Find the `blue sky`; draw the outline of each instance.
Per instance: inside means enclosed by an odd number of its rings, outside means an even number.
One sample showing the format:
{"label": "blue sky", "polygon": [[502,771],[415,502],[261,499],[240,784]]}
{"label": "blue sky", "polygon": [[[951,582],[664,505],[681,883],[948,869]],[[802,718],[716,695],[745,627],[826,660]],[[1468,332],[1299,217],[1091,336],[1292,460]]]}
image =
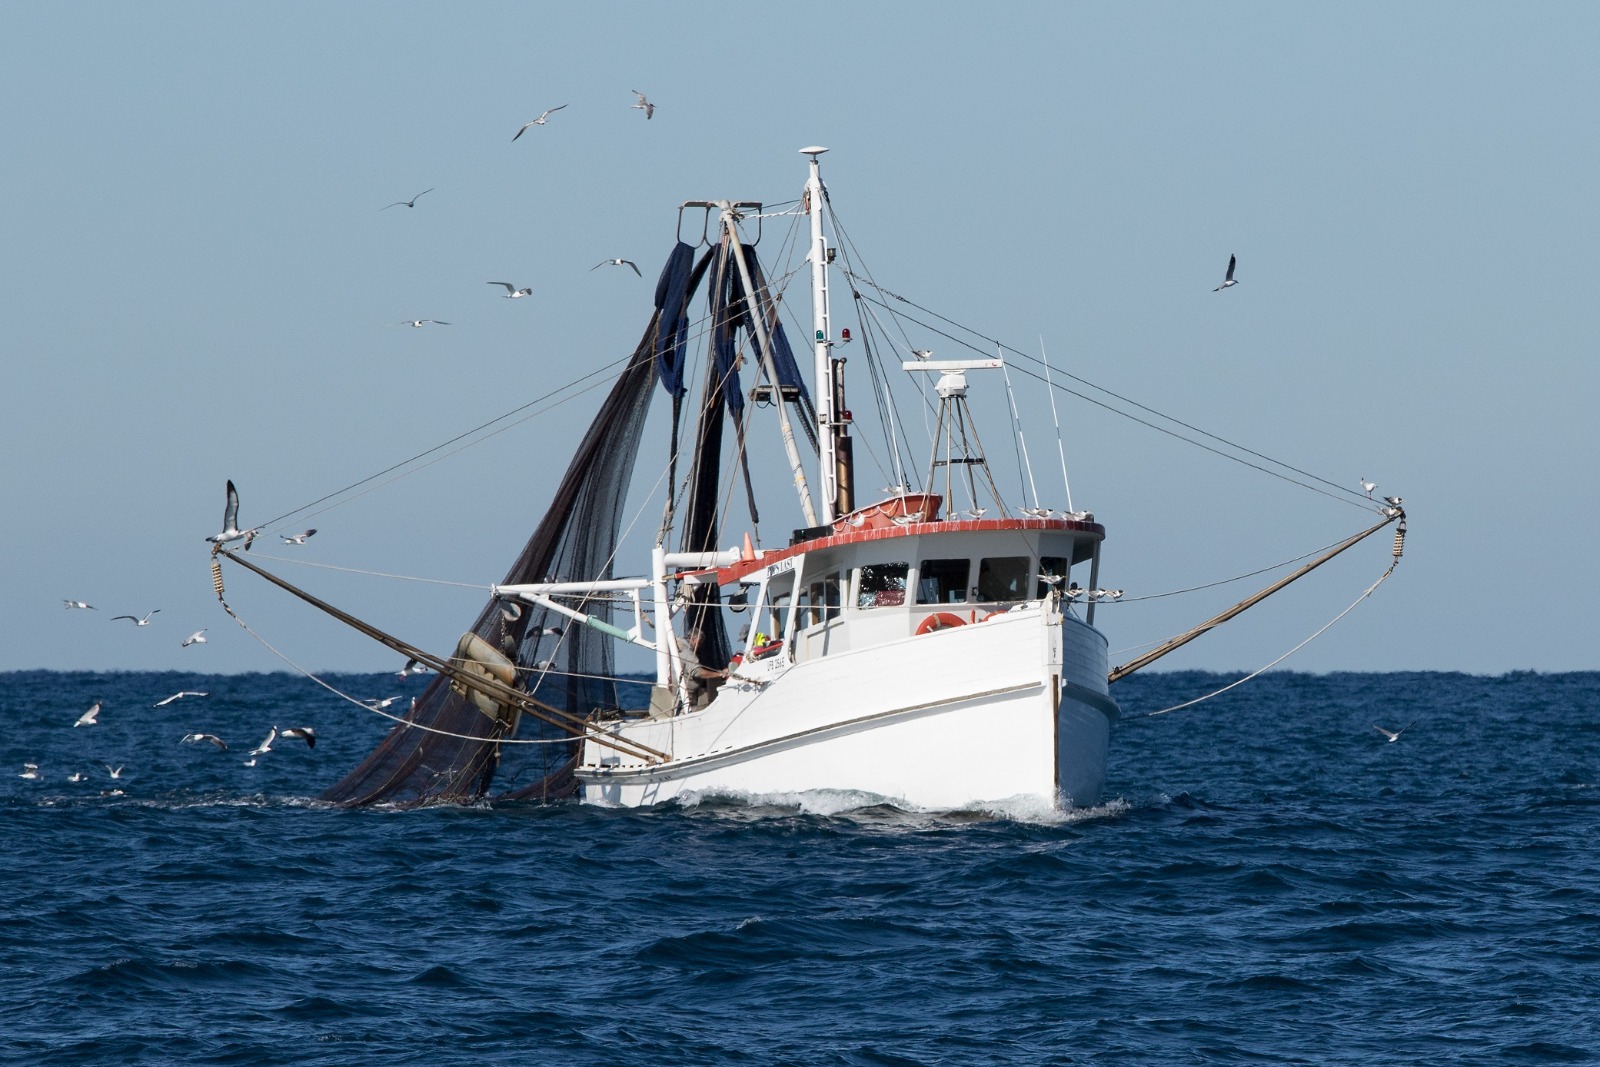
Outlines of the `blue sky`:
{"label": "blue sky", "polygon": [[[0,52],[4,347],[0,668],[278,670],[282,662],[229,621],[212,596],[203,537],[217,529],[225,479],[239,484],[246,523],[285,513],[531,400],[632,349],[685,198],[794,199],[805,177],[798,147],[821,143],[834,204],[881,284],[1017,347],[1177,418],[1343,485],[1365,476],[1404,496],[1413,521],[1406,560],[1375,596],[1285,665],[1307,670],[1562,670],[1594,667],[1586,622],[1599,592],[1587,534],[1597,509],[1591,417],[1600,347],[1597,68],[1600,9],[1584,4],[1106,5],[793,5],[52,4],[12,3]],[[294,567],[288,575],[413,641],[446,651],[526,538],[595,403],[593,393],[316,517],[304,560],[464,585],[385,580]],[[1061,408],[1074,498],[1108,526],[1105,580],[1133,597],[1232,577],[1334,541],[1369,521],[1361,510],[1211,456],[1065,396]],[[1383,536],[1162,665],[1250,670],[1276,657],[1342,610],[1388,563]],[[235,571],[229,602],[288,657],[312,669],[385,669],[395,658]],[[1249,582],[1209,596],[1117,605],[1100,616],[1115,651],[1158,639],[1249,591]],[[1036,466],[1055,442],[1037,389],[1023,396]],[[488,279],[534,286],[533,300],[499,300]],[[513,144],[516,127],[557,103],[569,106]],[[637,260],[645,274],[588,268],[613,255]],[[636,88],[660,106],[652,121],[630,108]],[[1234,252],[1241,285],[1212,293]],[[107,619],[160,607],[149,628]],[[443,318],[450,328],[399,329],[406,318]],[[204,625],[211,643],[180,650],[181,637]],[[64,611],[68,596],[97,604],[98,613]],[[432,187],[414,208],[378,209]]]}

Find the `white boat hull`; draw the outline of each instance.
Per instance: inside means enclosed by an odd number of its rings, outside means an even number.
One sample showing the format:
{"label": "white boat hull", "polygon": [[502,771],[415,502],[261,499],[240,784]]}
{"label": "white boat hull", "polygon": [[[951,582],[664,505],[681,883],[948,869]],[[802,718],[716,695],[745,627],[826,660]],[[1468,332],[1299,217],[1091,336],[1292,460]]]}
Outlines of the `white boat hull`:
{"label": "white boat hull", "polygon": [[594,741],[586,742],[577,775],[585,802],[628,808],[661,803],[685,793],[757,796],[831,789],[868,794],[916,809],[953,810],[1021,800],[1057,806],[1088,806],[1099,799],[1115,705],[1106,695],[1107,656],[1104,637],[1075,618],[1065,618],[1048,603],[1031,603],[988,619],[880,645],[864,652],[840,652],[792,665],[780,661],[751,663],[721,689],[710,706],[694,713],[616,724],[608,731],[670,756],[659,762],[625,756]]}

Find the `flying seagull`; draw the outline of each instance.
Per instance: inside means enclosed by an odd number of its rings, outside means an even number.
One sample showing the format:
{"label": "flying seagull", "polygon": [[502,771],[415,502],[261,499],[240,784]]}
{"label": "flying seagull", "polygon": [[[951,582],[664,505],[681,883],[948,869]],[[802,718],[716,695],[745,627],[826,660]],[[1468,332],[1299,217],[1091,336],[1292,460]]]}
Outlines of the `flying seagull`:
{"label": "flying seagull", "polygon": [[428,192],[435,191],[431,188],[415,195],[410,201],[401,201],[390,204],[380,210],[386,210],[391,207],[396,206],[405,206],[409,208],[414,208],[416,200]]}
{"label": "flying seagull", "polygon": [[148,625],[150,620],[150,616],[156,613],[159,613],[160,609],[153,609],[142,617],[138,617],[131,615],[121,615],[112,617],[112,621],[127,619],[134,622],[136,626],[142,627]]}
{"label": "flying seagull", "polygon": [[1234,276],[1236,264],[1236,255],[1231,255],[1224,282],[1213,291],[1219,291],[1238,284]]}
{"label": "flying seagull", "polygon": [[79,609],[96,610],[93,605],[77,600],[67,599],[63,601],[65,609]]}
{"label": "flying seagull", "polygon": [[163,707],[185,697],[203,697],[208,696],[208,692],[194,691],[180,691],[152,705],[154,707]]}
{"label": "flying seagull", "polygon": [[533,293],[531,287],[522,288],[518,288],[510,283],[492,281],[485,284],[504,286],[507,291],[504,298],[514,299],[529,296]]}
{"label": "flying seagull", "polygon": [[637,103],[631,106],[634,109],[640,109],[645,111],[647,120],[653,117],[653,113],[655,106],[653,103],[649,102],[644,94],[636,90],[632,90],[638,99]]}
{"label": "flying seagull", "polygon": [[74,723],[74,728],[82,726],[91,726],[98,725],[97,717],[102,709],[102,703],[97,701],[81,715]]}
{"label": "flying seagull", "polygon": [[1373,723],[1373,728],[1384,735],[1390,743],[1397,741],[1403,732],[1413,725],[1416,720],[1397,730],[1392,731]]}
{"label": "flying seagull", "polygon": [[[278,731],[275,724],[265,739],[252,750],[247,755],[254,757],[266,754],[271,751],[271,746],[278,736]],[[254,765],[253,758],[251,763],[246,765]]]}
{"label": "flying seagull", "polygon": [[244,549],[248,550],[260,528],[254,528],[242,530],[238,528],[237,520],[239,504],[238,494],[230,478],[226,486],[226,498],[223,530],[205,539],[219,549],[225,544],[237,540],[244,539]]}
{"label": "flying seagull", "polygon": [[602,261],[591,268],[591,272],[599,267],[609,265],[626,266],[632,269],[636,275],[643,277],[637,266],[634,262],[626,259],[618,258],[610,258]]}
{"label": "flying seagull", "polygon": [[297,740],[304,740],[310,748],[314,748],[316,741],[316,732],[314,728],[306,726],[286,729],[280,732],[279,737],[284,739]]}
{"label": "flying seagull", "polygon": [[293,535],[279,535],[285,544],[297,545],[301,545],[305,544],[307,539],[318,532],[314,527]]}
{"label": "flying seagull", "polygon": [[408,326],[415,328],[420,328],[429,323],[443,325],[449,325],[452,323],[431,319],[420,319],[416,320],[405,320],[395,325]]}
{"label": "flying seagull", "polygon": [[1369,500],[1372,499],[1373,492],[1377,487],[1377,483],[1367,480],[1363,477],[1360,482],[1360,486]]}
{"label": "flying seagull", "polygon": [[23,771],[18,774],[18,777],[31,780],[36,780],[41,777],[38,772],[38,764],[32,763],[25,763]]}
{"label": "flying seagull", "polygon": [[427,672],[430,668],[422,664],[417,659],[408,659],[404,666],[398,673],[399,679],[404,679],[414,674],[419,674]]}
{"label": "flying seagull", "polygon": [[206,643],[208,639],[204,637],[205,627],[190,635],[182,641],[180,647],[188,647],[193,644]]}
{"label": "flying seagull", "polygon": [[539,117],[524,124],[512,138],[513,143],[517,139],[529,128],[533,126],[541,126],[546,124],[546,120],[553,112],[558,111],[569,105],[561,105],[544,111]]}
{"label": "flying seagull", "polygon": [[[387,698],[372,698],[361,702],[375,710],[382,710],[401,699],[400,695]],[[283,736],[288,736],[287,731]]]}
{"label": "flying seagull", "polygon": [[103,764],[110,777],[114,779],[119,779],[123,770],[123,766],[118,766],[114,768],[109,764]]}
{"label": "flying seagull", "polygon": [[213,734],[197,732],[186,735],[181,739],[181,743],[190,743],[209,742],[224,752],[228,750],[226,743],[219,737]]}

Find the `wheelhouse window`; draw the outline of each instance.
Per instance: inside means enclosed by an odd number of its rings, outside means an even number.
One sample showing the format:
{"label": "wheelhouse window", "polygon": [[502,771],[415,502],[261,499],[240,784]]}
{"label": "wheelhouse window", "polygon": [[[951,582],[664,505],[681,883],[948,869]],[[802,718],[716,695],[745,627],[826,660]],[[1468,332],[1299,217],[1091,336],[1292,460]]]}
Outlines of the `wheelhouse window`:
{"label": "wheelhouse window", "polygon": [[978,599],[983,602],[1013,602],[1027,599],[1028,594],[1031,557],[1026,556],[987,557],[981,560],[977,585]]}
{"label": "wheelhouse window", "polygon": [[864,608],[904,605],[909,566],[906,562],[864,565],[857,571],[857,607]]}
{"label": "wheelhouse window", "polygon": [[923,605],[966,602],[970,569],[970,559],[954,559],[922,560],[919,565],[916,602]]}
{"label": "wheelhouse window", "polygon": [[830,575],[811,583],[800,593],[798,627],[804,629],[838,617],[842,603],[839,577]]}
{"label": "wheelhouse window", "polygon": [[[1040,579],[1037,583],[1035,595],[1037,599],[1042,599],[1048,596],[1052,583],[1045,579],[1065,579],[1070,570],[1070,563],[1066,557],[1043,556],[1040,560]],[[1064,589],[1066,584],[1064,580],[1055,584]]]}

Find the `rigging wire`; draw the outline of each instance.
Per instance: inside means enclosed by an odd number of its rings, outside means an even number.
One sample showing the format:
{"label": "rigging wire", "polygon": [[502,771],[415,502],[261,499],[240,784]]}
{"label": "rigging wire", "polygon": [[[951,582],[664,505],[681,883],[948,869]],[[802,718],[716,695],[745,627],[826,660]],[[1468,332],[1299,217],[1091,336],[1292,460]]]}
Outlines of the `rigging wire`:
{"label": "rigging wire", "polygon": [[[1364,508],[1366,500],[1361,494],[1338,483],[1306,471],[1205,430],[1073,374],[1063,371],[1063,376],[1125,404],[1236,450],[1332,488],[1347,496],[1355,497]],[[1057,389],[1172,436],[1306,488],[1314,488],[1280,473],[1274,472],[1150,422],[1065,386],[1052,385]],[[918,304],[863,277],[863,282],[874,290],[951,326],[1035,364],[1042,363],[1039,359]],[[905,316],[932,332],[981,355],[984,351],[971,342],[919,320],[914,316]],[[902,314],[885,302],[864,294],[862,299],[879,305],[892,314]],[[1041,376],[1031,375],[1038,380],[1045,381]]]}

